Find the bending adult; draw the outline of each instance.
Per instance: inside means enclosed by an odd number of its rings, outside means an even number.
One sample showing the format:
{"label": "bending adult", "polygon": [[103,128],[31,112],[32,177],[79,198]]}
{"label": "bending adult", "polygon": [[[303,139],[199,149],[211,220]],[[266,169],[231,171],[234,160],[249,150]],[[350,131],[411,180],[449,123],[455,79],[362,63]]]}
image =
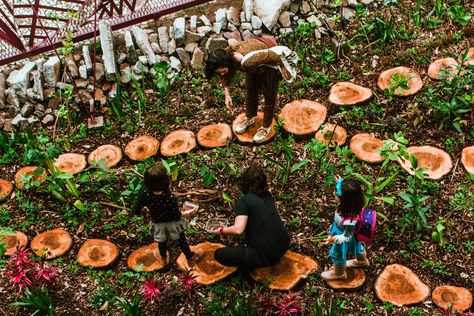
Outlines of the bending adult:
{"label": "bending adult", "polygon": [[242,247],[226,247],[215,250],[214,258],[222,265],[242,268],[248,270],[275,265],[289,248],[290,240],[288,233],[282,222],[278,212],[273,198],[267,187],[267,177],[261,167],[253,165],[244,171],[239,180],[240,190],[245,194],[237,201],[235,212],[235,222],[233,226],[221,227],[215,231],[219,235],[240,235],[245,232],[245,239],[246,245]]}
{"label": "bending adult", "polygon": [[298,60],[296,53],[284,46],[277,46],[276,40],[271,37],[261,37],[247,40],[226,48],[227,49],[217,49],[211,52],[206,62],[205,72],[208,79],[212,78],[215,74],[221,78],[224,87],[226,108],[231,109],[233,104],[229,88],[232,82],[233,77],[236,71],[240,70],[246,73],[246,106],[245,111],[246,115],[242,121],[238,123],[235,132],[239,134],[243,133],[251,126],[255,123],[255,116],[257,115],[259,94],[263,94],[265,102],[263,124],[258,130],[253,139],[255,143],[260,143],[264,141],[270,132],[276,104],[279,81],[279,73],[281,73],[284,79],[292,83],[296,76],[296,64]]}

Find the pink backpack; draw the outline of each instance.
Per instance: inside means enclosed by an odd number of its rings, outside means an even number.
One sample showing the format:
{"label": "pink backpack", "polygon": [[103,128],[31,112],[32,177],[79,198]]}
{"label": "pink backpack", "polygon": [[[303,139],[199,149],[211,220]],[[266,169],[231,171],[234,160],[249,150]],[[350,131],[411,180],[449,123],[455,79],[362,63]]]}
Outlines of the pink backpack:
{"label": "pink backpack", "polygon": [[357,220],[358,222],[355,229],[354,234],[359,241],[369,244],[372,242],[376,225],[376,212],[377,211],[363,208],[358,217],[350,218],[344,218],[342,222],[349,220]]}

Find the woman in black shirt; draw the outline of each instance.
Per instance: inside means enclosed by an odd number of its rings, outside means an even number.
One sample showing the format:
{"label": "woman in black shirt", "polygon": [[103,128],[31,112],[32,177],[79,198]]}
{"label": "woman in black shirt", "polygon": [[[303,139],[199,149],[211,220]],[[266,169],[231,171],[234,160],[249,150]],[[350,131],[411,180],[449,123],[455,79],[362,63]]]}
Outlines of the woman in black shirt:
{"label": "woman in black shirt", "polygon": [[248,168],[240,177],[240,188],[244,195],[237,203],[235,212],[236,216],[234,225],[226,227],[221,227],[215,231],[218,234],[239,235],[245,232],[246,247],[226,247],[216,250],[214,256],[217,261],[223,265],[228,266],[234,266],[249,270],[257,268],[270,266],[276,264],[289,248],[290,240],[288,233],[282,222],[277,210],[272,196],[267,187],[267,179],[265,174],[261,167],[253,165]]}

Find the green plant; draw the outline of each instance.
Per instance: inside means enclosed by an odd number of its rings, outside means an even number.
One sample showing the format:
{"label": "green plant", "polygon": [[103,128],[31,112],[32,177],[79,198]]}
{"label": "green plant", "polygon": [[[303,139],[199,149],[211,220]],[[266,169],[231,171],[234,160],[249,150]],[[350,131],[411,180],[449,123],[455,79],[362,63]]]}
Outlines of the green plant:
{"label": "green plant", "polygon": [[52,304],[52,300],[47,288],[36,288],[31,291],[26,291],[26,294],[20,297],[20,300],[12,304],[13,306],[20,307],[25,307],[32,311],[32,315],[45,316],[54,316],[55,314],[54,309]]}
{"label": "green plant", "polygon": [[114,304],[117,294],[116,289],[113,285],[109,284],[102,280],[101,280],[98,287],[94,290],[93,294],[88,297],[88,300],[94,309],[99,309],[104,306],[105,303],[109,304],[109,306]]}
{"label": "green plant", "polygon": [[122,309],[122,312],[118,315],[121,316],[142,316],[143,314],[144,306],[141,302],[141,296],[137,294],[136,294],[132,300],[131,301],[127,299],[124,297],[116,297],[115,301],[117,306]]}
{"label": "green plant", "polygon": [[324,186],[327,187],[335,183],[334,171],[336,170],[336,164],[332,163],[329,156],[329,147],[324,143],[316,139],[312,139],[310,143],[304,146],[304,148],[309,150],[310,156],[313,164],[315,164],[315,167],[310,169],[310,170],[307,174],[311,180],[315,179],[320,178],[324,179]]}
{"label": "green plant", "polygon": [[215,181],[216,179],[216,178],[213,172],[209,169],[207,165],[203,164],[200,169],[200,174],[203,180],[203,184],[205,188],[211,187]]}
{"label": "green plant", "polygon": [[[138,123],[141,124],[142,120],[142,110],[146,108],[147,102],[147,97],[141,87],[140,84],[136,78],[133,73],[128,73],[129,78],[130,77],[133,84],[135,88],[135,91],[137,95],[138,99],[136,103],[138,108],[137,110],[138,116]],[[143,79],[143,75],[142,73],[142,77]]]}
{"label": "green plant", "polygon": [[423,316],[423,310],[420,308],[416,307],[412,307],[412,309],[411,307],[408,313],[408,316]]}
{"label": "green plant", "polygon": [[7,246],[3,239],[7,234],[11,234],[15,232],[14,231],[7,227],[1,227],[0,225],[0,270],[5,264],[5,260],[3,259]]}
{"label": "green plant", "polygon": [[467,26],[472,16],[467,12],[464,9],[469,10],[468,8],[460,5],[454,5],[456,6],[449,7],[447,11],[452,20],[456,23],[462,26]]}
{"label": "green plant", "polygon": [[438,243],[440,246],[444,246],[445,242],[444,239],[444,235],[443,231],[445,230],[446,219],[441,218],[439,219],[438,219],[435,225],[435,229],[432,233],[432,241]]}
{"label": "green plant", "polygon": [[395,201],[394,197],[388,196],[375,196],[378,195],[394,182],[395,178],[399,174],[396,172],[391,175],[387,177],[376,178],[374,184],[365,177],[358,173],[353,173],[353,177],[361,182],[365,185],[364,200],[364,204],[366,207],[370,207],[372,202],[378,200],[388,204],[393,205]]}
{"label": "green plant", "polygon": [[338,298],[333,299],[331,298],[328,303],[324,301],[320,298],[318,298],[315,303],[311,311],[312,316],[338,316],[343,315],[343,311],[349,304],[349,300],[340,301]]}
{"label": "green plant", "polygon": [[424,269],[429,269],[433,271],[433,273],[443,276],[448,277],[452,276],[452,273],[450,272],[448,267],[443,265],[441,262],[428,259],[423,259],[421,266]]}
{"label": "green plant", "polygon": [[155,72],[153,79],[154,86],[159,93],[160,98],[164,99],[169,92],[171,88],[172,83],[176,80],[177,74],[174,72],[169,72],[170,64],[165,61],[161,61],[155,64],[153,68]]}
{"label": "green plant", "polygon": [[413,75],[408,77],[406,75],[402,74],[395,73],[391,78],[391,82],[389,87],[384,89],[385,97],[386,95],[388,102],[392,101],[395,94],[397,91],[400,95],[401,94],[406,90],[410,89],[409,80],[413,78]]}
{"label": "green plant", "polygon": [[[283,124],[280,119],[275,127],[276,134],[275,139],[275,146],[281,146],[281,150],[283,155],[284,162],[280,162],[272,158],[267,154],[262,155],[264,159],[272,163],[279,168],[277,175],[283,188],[285,187],[291,174],[292,174],[303,168],[309,161],[308,159],[304,159],[294,163],[294,153],[293,149],[291,145],[294,140],[290,135],[287,140],[283,136],[281,131]],[[279,152],[279,149],[276,150]]]}
{"label": "green plant", "polygon": [[173,158],[169,158],[166,160],[163,159],[161,160],[164,168],[166,169],[167,173],[171,175],[171,179],[172,181],[176,181],[178,177],[180,169],[178,164]]}

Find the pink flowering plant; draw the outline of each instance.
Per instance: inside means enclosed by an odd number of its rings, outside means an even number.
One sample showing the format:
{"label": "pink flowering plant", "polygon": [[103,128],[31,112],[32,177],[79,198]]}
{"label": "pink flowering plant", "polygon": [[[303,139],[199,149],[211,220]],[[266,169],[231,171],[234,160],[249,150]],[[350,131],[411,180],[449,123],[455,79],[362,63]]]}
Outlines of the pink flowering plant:
{"label": "pink flowering plant", "polygon": [[24,247],[20,247],[10,258],[5,267],[5,275],[9,278],[8,283],[11,286],[16,288],[17,292],[20,296],[20,300],[12,304],[15,306],[28,308],[35,314],[47,315],[51,316],[54,315],[54,311],[51,298],[48,291],[48,287],[54,284],[55,279],[58,274],[58,268],[55,266],[49,266],[44,263],[32,262],[29,250]]}
{"label": "pink flowering plant", "polygon": [[257,299],[258,309],[261,314],[267,316],[273,315],[286,316],[292,316],[301,315],[303,312],[303,307],[301,303],[301,298],[297,293],[284,294],[280,296],[273,296],[269,293],[261,293]]}
{"label": "pink flowering plant", "polygon": [[162,293],[165,288],[165,286],[163,285],[152,276],[149,280],[144,279],[143,282],[144,282],[142,287],[141,288],[141,293],[143,297],[142,302],[147,304],[156,301],[160,301]]}
{"label": "pink flowering plant", "polygon": [[178,276],[178,282],[182,285],[182,289],[184,293],[188,295],[188,297],[191,297],[197,283],[196,282],[196,276],[192,273],[193,269],[186,269],[185,271]]}
{"label": "pink flowering plant", "polygon": [[138,292],[134,296],[133,300],[129,300],[124,297],[116,297],[116,304],[123,310],[118,316],[139,316],[143,315],[145,306],[151,303],[160,301],[164,290],[167,287],[163,285],[160,280],[156,280],[154,275],[149,279],[143,279],[143,284]]}

